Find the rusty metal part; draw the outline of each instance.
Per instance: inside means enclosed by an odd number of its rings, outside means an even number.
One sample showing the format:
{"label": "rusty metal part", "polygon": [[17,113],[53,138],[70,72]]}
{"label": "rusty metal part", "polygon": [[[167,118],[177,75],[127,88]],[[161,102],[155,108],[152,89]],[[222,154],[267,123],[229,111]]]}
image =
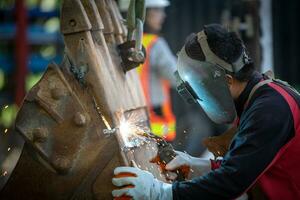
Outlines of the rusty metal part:
{"label": "rusty metal part", "polygon": [[[87,130],[90,125],[89,113],[79,96],[74,93],[72,88],[74,84],[66,79],[58,66],[51,64],[44,75],[44,77],[28,94],[24,101],[24,105],[20,110],[16,122],[16,128],[24,137],[28,142],[33,144],[33,148],[59,173],[65,173],[69,171],[74,164],[77,155],[86,136],[81,132],[87,132]],[[51,92],[53,89],[60,90],[65,95],[59,99],[61,100],[53,99]],[[40,107],[32,106],[32,104],[37,104],[43,109],[43,113],[38,108]],[[39,120],[37,121],[27,116],[37,116]],[[67,130],[73,133],[68,135],[64,134]],[[66,157],[68,158],[66,162]]]}
{"label": "rusty metal part", "polygon": [[95,2],[99,11],[99,13],[103,22],[104,26],[103,33],[105,37],[106,42],[110,44],[115,43],[114,28],[110,13],[109,14],[108,6],[106,0],[95,0]]}
{"label": "rusty metal part", "polygon": [[0,199],[21,199],[25,197],[32,200],[39,199],[85,199],[112,199],[111,192],[113,188],[111,181],[114,168],[121,165],[129,165],[129,160],[134,160],[140,168],[151,171],[158,178],[165,181],[165,177],[161,173],[157,165],[149,162],[157,150],[157,145],[154,140],[142,145],[134,151],[122,152],[122,139],[118,130],[112,137],[106,137],[102,130],[108,127],[117,127],[119,122],[117,112],[124,111],[129,115],[138,112],[144,113],[141,118],[145,123],[149,121],[145,100],[139,81],[139,77],[133,69],[125,74],[121,67],[121,59],[118,53],[116,37],[121,34],[123,41],[125,32],[115,32],[117,25],[124,29],[124,25],[118,21],[120,15],[113,0],[64,0],[61,11],[61,30],[63,34],[66,50],[65,58],[60,65],[50,64],[42,78],[30,91],[27,95],[17,117],[15,134],[21,135],[25,143],[21,156],[0,194]]}
{"label": "rusty metal part", "polygon": [[[97,112],[94,106],[92,98],[78,82],[68,70],[69,67],[65,61],[66,66],[60,68],[55,65],[50,65],[47,71],[40,82],[33,88],[27,96],[17,118],[16,125],[17,129],[24,137],[26,141],[26,145],[20,160],[3,190],[0,193],[0,199],[19,199],[23,196],[27,195],[31,199],[93,199],[94,195],[91,191],[94,183],[98,175],[104,176],[105,180],[109,180],[105,187],[113,187],[110,183],[110,174],[102,174],[102,171],[106,169],[108,163],[114,160],[114,167],[123,163],[119,158],[118,145],[115,137],[106,138],[102,131],[105,126]],[[50,87],[57,87],[63,90],[65,95],[58,100],[52,98]],[[109,196],[111,192],[107,189],[103,195]],[[110,199],[108,198],[102,198],[100,194],[96,199]],[[77,101],[80,99],[84,104],[79,105]],[[113,167],[108,170],[112,173]],[[45,103],[40,103],[44,99]]]}
{"label": "rusty metal part", "polygon": [[106,0],[111,17],[113,26],[114,28],[114,35],[116,40],[116,44],[120,44],[124,42],[123,35],[124,34],[123,31],[120,17],[117,13],[116,6],[116,1]]}
{"label": "rusty metal part", "polygon": [[[61,17],[60,28],[62,33],[65,34],[70,34],[75,32],[90,31],[92,27],[87,15],[86,12],[81,12],[85,10],[84,9],[83,5],[81,4],[79,0],[75,0],[77,1],[74,1],[75,6],[73,6],[69,3],[65,3],[66,1],[63,4],[63,11]],[[71,11],[79,15],[70,15]]]}

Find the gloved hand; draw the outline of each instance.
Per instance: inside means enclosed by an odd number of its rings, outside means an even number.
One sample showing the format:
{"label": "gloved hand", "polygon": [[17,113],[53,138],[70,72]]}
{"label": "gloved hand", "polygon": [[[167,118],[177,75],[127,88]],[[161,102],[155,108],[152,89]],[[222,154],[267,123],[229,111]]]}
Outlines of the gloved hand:
{"label": "gloved hand", "polygon": [[154,178],[154,176],[149,172],[133,167],[117,167],[114,171],[114,175],[125,173],[135,174],[135,177],[131,177],[113,178],[112,182],[115,186],[122,187],[132,185],[135,187],[127,187],[119,189],[113,190],[112,193],[113,197],[119,197],[123,195],[130,196],[135,200],[173,200],[172,189],[172,185],[165,183]]}
{"label": "gloved hand", "polygon": [[[191,168],[190,172],[188,176],[188,179],[191,179],[195,177],[203,175],[205,173],[210,171],[211,169],[211,164],[210,160],[205,159],[201,158],[193,157],[185,153],[179,151],[175,151],[177,154],[177,156],[171,161],[166,165],[166,170],[171,171],[173,171],[183,166],[188,166]],[[177,178],[173,176],[175,175],[173,174],[174,173],[170,174],[169,179],[174,180]]]}

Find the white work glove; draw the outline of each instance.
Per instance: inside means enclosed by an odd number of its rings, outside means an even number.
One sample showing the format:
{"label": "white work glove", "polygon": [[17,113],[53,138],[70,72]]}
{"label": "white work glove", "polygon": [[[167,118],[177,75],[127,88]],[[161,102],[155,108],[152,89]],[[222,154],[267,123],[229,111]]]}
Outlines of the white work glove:
{"label": "white work glove", "polygon": [[121,173],[128,173],[135,174],[137,177],[132,177],[112,178],[112,182],[115,186],[122,187],[129,185],[134,185],[134,188],[124,188],[113,190],[112,193],[113,197],[119,197],[123,195],[130,196],[135,200],[172,200],[173,198],[172,189],[172,185],[163,182],[158,180],[149,172],[133,167],[118,167],[114,170],[114,174],[117,175]]}
{"label": "white work glove", "polygon": [[[211,165],[210,160],[202,158],[193,157],[185,153],[179,151],[175,151],[177,155],[177,156],[166,165],[166,170],[171,171],[173,171],[183,166],[189,166],[190,168],[190,172],[187,178],[190,179],[203,175],[205,173],[209,172],[211,169]],[[174,180],[177,178],[173,174],[169,174],[169,179]]]}

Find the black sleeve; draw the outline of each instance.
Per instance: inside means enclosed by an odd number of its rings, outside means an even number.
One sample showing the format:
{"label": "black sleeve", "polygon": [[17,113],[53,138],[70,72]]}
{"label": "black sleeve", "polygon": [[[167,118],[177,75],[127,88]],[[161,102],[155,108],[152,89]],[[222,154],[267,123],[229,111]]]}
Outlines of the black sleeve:
{"label": "black sleeve", "polygon": [[293,122],[293,117],[288,105],[280,94],[274,92],[270,95],[263,95],[256,99],[249,108],[241,117],[240,126],[237,133],[233,139],[230,147],[230,151],[225,155],[220,168],[210,172],[203,176],[194,179],[190,181],[173,183],[173,199],[177,200],[198,199],[208,200],[225,199],[233,199],[237,197],[247,190],[255,181],[273,159],[277,153],[294,135]]}

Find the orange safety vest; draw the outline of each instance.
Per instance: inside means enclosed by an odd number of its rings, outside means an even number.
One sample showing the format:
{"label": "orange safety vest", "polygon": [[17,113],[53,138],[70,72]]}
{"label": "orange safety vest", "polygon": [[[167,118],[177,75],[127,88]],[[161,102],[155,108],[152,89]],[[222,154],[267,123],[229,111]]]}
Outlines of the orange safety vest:
{"label": "orange safety vest", "polygon": [[164,97],[164,101],[162,107],[162,116],[158,115],[154,112],[152,102],[151,104],[150,89],[150,77],[151,73],[150,72],[151,68],[149,55],[153,46],[156,42],[159,36],[152,34],[144,34],[143,39],[143,44],[146,49],[147,55],[146,59],[143,65],[139,66],[137,70],[139,74],[142,86],[148,107],[150,115],[150,119],[151,131],[156,135],[164,138],[168,141],[172,141],[176,138],[175,125],[176,127],[175,121],[176,123],[175,117],[172,111],[171,105],[170,90],[170,85],[168,80],[162,79],[160,80],[163,91]]}

